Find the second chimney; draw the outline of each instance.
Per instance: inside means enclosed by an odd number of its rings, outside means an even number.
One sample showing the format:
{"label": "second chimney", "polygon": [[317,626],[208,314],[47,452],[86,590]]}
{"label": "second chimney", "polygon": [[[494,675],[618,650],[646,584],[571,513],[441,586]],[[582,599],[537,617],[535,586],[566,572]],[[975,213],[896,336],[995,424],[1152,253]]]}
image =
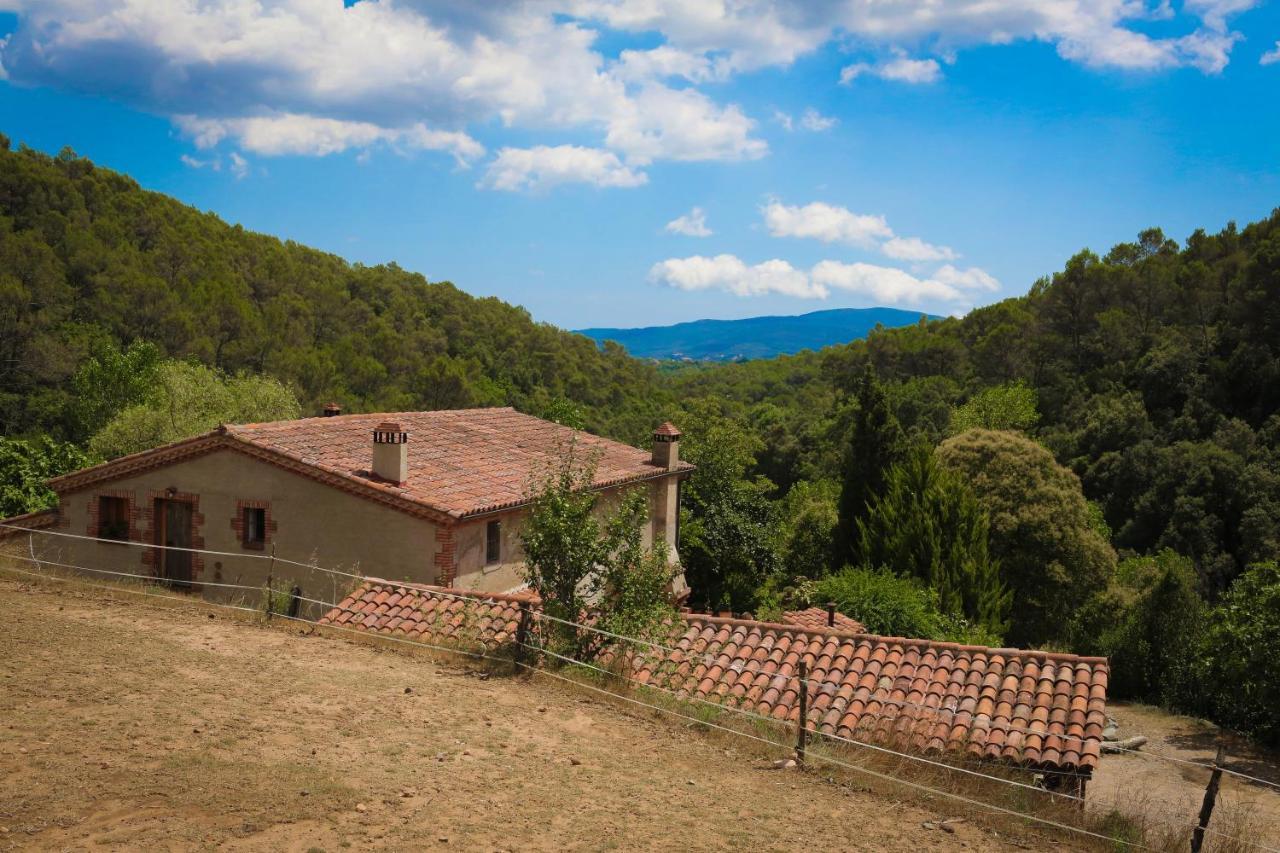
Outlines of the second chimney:
{"label": "second chimney", "polygon": [[342,409],[338,403],[334,402],[329,402],[324,405],[321,414],[324,417],[333,417],[341,415]]}
{"label": "second chimney", "polygon": [[678,443],[682,433],[670,422],[664,422],[653,434],[652,464],[667,470],[674,470],[678,467],[679,457]]}
{"label": "second chimney", "polygon": [[402,430],[399,424],[392,422],[383,422],[376,427],[373,433],[372,473],[379,479],[401,485],[407,478],[408,471],[407,460],[407,433]]}

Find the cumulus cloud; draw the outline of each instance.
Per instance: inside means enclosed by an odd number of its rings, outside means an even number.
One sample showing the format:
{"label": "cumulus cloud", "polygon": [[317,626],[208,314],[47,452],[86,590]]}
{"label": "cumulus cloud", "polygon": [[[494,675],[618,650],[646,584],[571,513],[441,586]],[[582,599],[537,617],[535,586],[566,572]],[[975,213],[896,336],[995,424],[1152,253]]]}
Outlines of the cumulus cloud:
{"label": "cumulus cloud", "polygon": [[759,296],[773,293],[802,298],[826,298],[828,291],[810,280],[809,276],[784,261],[776,259],[749,266],[732,254],[723,254],[713,257],[696,256],[668,259],[654,265],[649,272],[649,280],[684,290],[723,290],[739,296]]}
{"label": "cumulus cloud", "polygon": [[950,247],[931,244],[915,237],[894,237],[881,244],[881,251],[890,258],[912,262],[925,262],[945,260],[952,260],[959,256]]}
{"label": "cumulus cloud", "polygon": [[464,165],[484,154],[485,147],[463,132],[430,130],[421,123],[402,128],[385,128],[369,122],[344,121],[297,114],[283,114],[236,119],[207,119],[191,115],[175,116],[175,124],[201,148],[211,148],[227,137],[234,137],[244,149],[266,155],[299,154],[322,156],[381,143],[404,150],[444,150],[452,154],[459,163]]}
{"label": "cumulus cloud", "polygon": [[1280,40],[1278,40],[1273,49],[1264,53],[1260,58],[1260,64],[1265,66],[1280,62]]}
{"label": "cumulus cloud", "polygon": [[801,206],[789,206],[771,199],[762,210],[766,227],[772,236],[816,239],[828,243],[841,243],[868,249],[877,249],[887,257],[914,263],[954,260],[960,256],[952,248],[926,242],[918,237],[898,237],[882,215],[856,213],[844,207],[817,202]]}
{"label": "cumulus cloud", "polygon": [[647,183],[647,176],[624,165],[614,153],[605,150],[569,145],[555,146],[537,146],[530,149],[503,147],[489,166],[485,175],[478,185],[488,189],[512,191],[547,189],[561,184],[584,183],[599,187],[634,187]]}
{"label": "cumulus cloud", "polygon": [[241,180],[249,174],[249,163],[243,156],[236,152],[231,152],[229,156],[230,164],[229,168],[231,172],[237,180]]}
{"label": "cumulus cloud", "polygon": [[867,247],[875,245],[878,240],[895,236],[883,216],[854,213],[842,207],[816,202],[801,206],[789,206],[773,199],[763,209],[765,223],[772,236],[816,239],[829,243],[842,243]]}
{"label": "cumulus cloud", "polygon": [[713,233],[706,224],[705,213],[702,208],[694,206],[691,211],[668,222],[665,227],[666,232],[687,236],[698,237],[707,237]]}
{"label": "cumulus cloud", "polygon": [[745,297],[776,294],[808,299],[826,299],[834,291],[858,295],[880,304],[967,303],[971,289],[995,289],[999,282],[977,267],[962,271],[947,265],[931,276],[919,277],[900,269],[861,262],[849,263],[823,259],[806,272],[778,258],[750,266],[730,253],[712,257],[698,256],[668,259],[654,265],[648,274],[651,281],[684,290],[719,290]]}
{"label": "cumulus cloud", "polygon": [[[592,134],[631,170],[659,160],[749,160],[766,155],[767,145],[753,136],[754,123],[737,105],[717,102],[697,87],[755,69],[786,66],[834,41],[852,40],[886,58],[846,68],[848,82],[865,73],[915,83],[938,79],[937,60],[908,58],[896,46],[923,43],[947,56],[968,47],[1034,40],[1053,45],[1062,58],[1092,67],[1153,70],[1187,65],[1211,74],[1222,71],[1239,36],[1229,21],[1258,0],[1188,0],[1178,8],[1123,0],[952,0],[927,4],[785,0],[706,4],[681,0],[549,0],[489,4],[434,0],[366,0],[348,6],[333,0],[163,2],[159,0],[0,0],[19,15],[16,29],[0,45],[0,73],[19,85],[50,86],[106,97],[204,129],[191,137],[212,146],[229,142],[264,156],[379,149],[446,151],[463,163],[484,155],[468,128],[514,128],[526,134]],[[607,59],[598,46],[613,32],[656,37],[656,46]],[[1174,16],[1156,37],[1143,29],[1156,13]],[[822,129],[828,120],[815,113],[806,129]]]}
{"label": "cumulus cloud", "polygon": [[933,83],[941,78],[941,67],[935,59],[914,59],[900,53],[889,60],[877,63],[860,62],[845,66],[840,72],[840,84],[849,85],[860,76],[869,75],[886,80],[911,84],[924,84]]}

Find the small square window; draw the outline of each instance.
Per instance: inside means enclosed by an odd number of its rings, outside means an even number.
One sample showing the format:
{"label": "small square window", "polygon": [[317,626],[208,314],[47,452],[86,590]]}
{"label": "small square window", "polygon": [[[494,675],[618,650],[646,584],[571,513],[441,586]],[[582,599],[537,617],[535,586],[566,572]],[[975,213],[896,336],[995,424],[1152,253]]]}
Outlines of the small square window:
{"label": "small square window", "polygon": [[129,502],[127,498],[111,496],[100,496],[98,500],[98,538],[113,541],[129,541]]}
{"label": "small square window", "polygon": [[487,524],[486,531],[486,542],[485,565],[493,565],[501,562],[501,521],[491,521]]}
{"label": "small square window", "polygon": [[243,544],[247,547],[260,548],[264,546],[266,538],[266,510],[262,508],[253,508],[245,507],[243,511]]}

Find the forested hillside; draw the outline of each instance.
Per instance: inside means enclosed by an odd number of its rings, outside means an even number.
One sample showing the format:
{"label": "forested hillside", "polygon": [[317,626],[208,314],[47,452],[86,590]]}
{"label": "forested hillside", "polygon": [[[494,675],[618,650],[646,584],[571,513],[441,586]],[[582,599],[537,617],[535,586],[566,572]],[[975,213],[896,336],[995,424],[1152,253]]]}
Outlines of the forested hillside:
{"label": "forested hillside", "polygon": [[1280,210],[1264,221],[1174,243],[1154,228],[1100,256],[1086,250],[1021,296],[953,318],[880,331],[846,346],[745,363],[658,370],[614,347],[534,322],[524,310],[389,266],[368,267],[223,223],[76,156],[14,151],[0,141],[0,517],[50,504],[43,480],[68,469],[209,429],[219,422],[295,417],[334,399],[351,412],[506,405],[638,444],[664,418],[685,430],[681,453],[699,468],[683,488],[679,549],[696,605],[773,615],[783,608],[831,601],[878,633],[1068,649],[1112,658],[1112,693],[1185,708],[1280,743]]}
{"label": "forested hillside", "polygon": [[510,405],[539,414],[562,397],[579,403],[590,428],[621,436],[642,436],[659,412],[653,369],[612,346],[601,350],[587,339],[532,320],[526,311],[494,299],[475,299],[446,282],[430,282],[393,264],[370,267],[224,223],[66,151],[54,158],[31,150],[11,151],[7,139],[0,142],[0,431],[9,436],[43,433],[78,441],[88,438],[75,416],[73,378],[88,356],[141,339],[156,344],[162,356],[194,360],[225,372],[269,373],[295,390],[305,412],[330,399],[362,411]]}

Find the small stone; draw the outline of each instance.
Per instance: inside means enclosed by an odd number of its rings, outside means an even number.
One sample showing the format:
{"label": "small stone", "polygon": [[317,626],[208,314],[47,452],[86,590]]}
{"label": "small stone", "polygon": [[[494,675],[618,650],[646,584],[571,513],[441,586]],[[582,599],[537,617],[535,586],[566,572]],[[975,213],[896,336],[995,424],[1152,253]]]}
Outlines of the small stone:
{"label": "small stone", "polygon": [[29,751],[24,747],[20,747],[19,750],[20,753],[25,754]]}
{"label": "small stone", "polygon": [[212,620],[216,618],[216,615],[212,613],[208,613],[208,619]]}
{"label": "small stone", "polygon": [[417,793],[416,789],[412,788],[407,788],[401,791],[401,798],[410,798],[415,797]]}
{"label": "small stone", "polygon": [[924,821],[921,825],[922,828],[928,830],[933,830],[937,828],[937,826],[934,822],[928,821]]}
{"label": "small stone", "polygon": [[781,759],[774,761],[772,765],[774,769],[790,769],[796,767],[796,760],[788,758],[786,759]]}
{"label": "small stone", "polygon": [[954,826],[946,822],[944,822],[939,825],[939,828],[946,832],[950,834],[954,834],[956,830]]}
{"label": "small stone", "polygon": [[440,762],[444,761],[446,757],[446,753],[442,752],[436,753],[436,760]]}
{"label": "small stone", "polygon": [[548,710],[546,706],[541,706],[537,708],[537,712],[540,713],[544,713]]}
{"label": "small stone", "polygon": [[312,748],[311,753],[313,756],[317,754],[317,750],[316,748]]}
{"label": "small stone", "polygon": [[300,796],[304,797],[309,796],[309,791],[305,789],[304,789],[300,791]]}
{"label": "small stone", "polygon": [[364,813],[368,810],[366,805],[363,803],[356,803],[355,810],[360,813]]}
{"label": "small stone", "polygon": [[574,757],[570,757],[569,762],[571,766],[580,766],[581,762],[578,758]]}
{"label": "small stone", "polygon": [[193,728],[193,733],[195,734],[199,734],[201,733],[201,729],[197,727],[198,728]]}
{"label": "small stone", "polygon": [[413,692],[413,688],[409,686],[406,686],[403,692],[406,694],[410,694]]}
{"label": "small stone", "polygon": [[464,749],[462,752],[463,757],[464,756],[470,756],[471,754],[469,750]]}
{"label": "small stone", "polygon": [[442,836],[438,838],[438,842],[440,843],[447,844],[449,841],[448,837],[447,837]]}
{"label": "small stone", "polygon": [[694,780],[690,779],[688,779],[687,781],[686,779],[686,784],[690,786],[694,786],[696,784]]}

